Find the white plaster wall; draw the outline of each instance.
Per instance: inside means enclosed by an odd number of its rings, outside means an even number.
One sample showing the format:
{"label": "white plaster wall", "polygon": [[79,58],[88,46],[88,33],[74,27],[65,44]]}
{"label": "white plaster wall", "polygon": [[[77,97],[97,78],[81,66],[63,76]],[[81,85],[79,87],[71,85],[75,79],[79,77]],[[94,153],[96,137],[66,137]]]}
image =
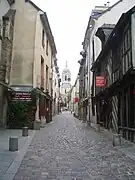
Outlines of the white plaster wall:
{"label": "white plaster wall", "polygon": [[[56,94],[56,102],[58,102],[59,93],[59,89],[58,84],[59,86],[58,81],[59,77],[58,76],[55,69],[55,65],[53,63],[53,83],[52,81],[53,85],[52,88],[53,86],[53,99],[55,96],[55,92]],[[56,80],[56,84],[55,86],[55,82]]]}
{"label": "white plaster wall", "polygon": [[[59,78],[56,72],[55,65],[54,64],[54,60],[53,62],[53,79],[52,83],[53,93],[53,100],[55,98],[55,94],[56,92],[56,97],[55,102],[57,103],[53,104],[53,112],[52,110],[53,114],[55,110],[55,113],[58,113],[58,103],[59,93],[58,80]],[[56,85],[55,83],[56,80]]]}
{"label": "white plaster wall", "polygon": [[35,37],[36,23],[36,19],[38,12],[30,3],[25,3],[25,1],[19,0],[18,0],[12,5],[12,9],[14,9],[16,10],[15,21],[14,31],[13,48],[13,57],[12,61],[11,78],[11,84],[16,85],[20,84],[23,85],[32,85],[33,83],[33,71],[34,53]]}
{"label": "white plaster wall", "polygon": [[[44,61],[44,65],[45,71],[43,72],[46,72],[46,64],[48,67],[49,76],[48,79],[48,87],[44,86],[44,89],[48,88],[49,90],[49,94],[51,94],[51,92],[52,80],[50,79],[51,75],[51,69],[52,53],[50,43],[49,41],[48,52],[48,57],[46,54],[46,43],[44,49],[42,46],[42,32],[43,28],[44,28],[42,23],[40,17],[41,12],[36,9],[29,3],[21,0],[17,0],[15,4],[13,6],[12,4],[12,9],[16,9],[15,24],[14,32],[13,51],[13,58],[12,63],[13,61],[12,67],[13,67],[11,71],[11,84],[14,84],[31,85],[34,87],[40,87],[41,79],[41,56],[43,57]],[[45,44],[46,42],[47,36],[45,32]],[[44,76],[44,81],[46,78],[46,73]],[[46,85],[46,82],[43,83]]]}

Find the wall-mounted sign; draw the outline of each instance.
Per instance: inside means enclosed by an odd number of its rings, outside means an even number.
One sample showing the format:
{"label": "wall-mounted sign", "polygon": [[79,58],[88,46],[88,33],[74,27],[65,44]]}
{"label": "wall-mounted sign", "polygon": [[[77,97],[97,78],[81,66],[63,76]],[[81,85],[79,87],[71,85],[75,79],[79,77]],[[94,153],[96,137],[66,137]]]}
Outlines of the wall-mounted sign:
{"label": "wall-mounted sign", "polygon": [[32,100],[31,95],[31,93],[29,92],[13,92],[12,95],[12,101],[31,101]]}
{"label": "wall-mounted sign", "polygon": [[19,86],[14,85],[10,86],[14,91],[19,92],[29,92],[34,88],[31,86]]}
{"label": "wall-mounted sign", "polygon": [[96,79],[96,87],[105,87],[105,77],[103,76],[97,76]]}

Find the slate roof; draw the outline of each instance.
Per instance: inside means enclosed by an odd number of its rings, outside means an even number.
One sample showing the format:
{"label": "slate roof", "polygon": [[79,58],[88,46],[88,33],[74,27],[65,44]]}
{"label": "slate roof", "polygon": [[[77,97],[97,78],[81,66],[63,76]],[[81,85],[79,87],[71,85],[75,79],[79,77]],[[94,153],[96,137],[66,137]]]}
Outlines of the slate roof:
{"label": "slate roof", "polygon": [[97,11],[93,10],[92,9],[91,17],[90,15],[87,27],[85,34],[84,39],[85,40],[87,34],[88,28],[89,30],[90,23],[92,19],[97,19],[107,12],[114,8],[116,6],[121,2],[124,0],[120,0],[118,1],[111,6],[109,7],[105,10],[95,10]]}
{"label": "slate roof", "polygon": [[105,40],[106,42],[108,38],[113,30],[115,26],[115,24],[104,24],[100,27],[99,27],[95,35],[100,38],[100,36],[102,33],[103,31],[106,37]]}
{"label": "slate roof", "polygon": [[13,19],[15,15],[16,11],[17,10],[10,9],[3,17],[3,19]]}

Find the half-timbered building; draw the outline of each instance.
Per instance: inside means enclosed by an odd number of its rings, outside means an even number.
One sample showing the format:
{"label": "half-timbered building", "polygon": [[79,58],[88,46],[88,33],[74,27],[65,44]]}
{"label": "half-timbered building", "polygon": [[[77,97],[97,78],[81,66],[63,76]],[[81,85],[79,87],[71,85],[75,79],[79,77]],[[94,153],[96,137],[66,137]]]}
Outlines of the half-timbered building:
{"label": "half-timbered building", "polygon": [[121,134],[126,139],[131,141],[135,141],[135,7],[134,7],[126,13],[123,14],[114,28],[110,25],[105,25],[99,28],[96,34],[102,42],[103,48],[97,59],[93,64],[92,69],[95,75],[95,79],[96,93],[95,98],[96,102],[97,122],[101,125],[108,129],[112,129],[113,131]]}

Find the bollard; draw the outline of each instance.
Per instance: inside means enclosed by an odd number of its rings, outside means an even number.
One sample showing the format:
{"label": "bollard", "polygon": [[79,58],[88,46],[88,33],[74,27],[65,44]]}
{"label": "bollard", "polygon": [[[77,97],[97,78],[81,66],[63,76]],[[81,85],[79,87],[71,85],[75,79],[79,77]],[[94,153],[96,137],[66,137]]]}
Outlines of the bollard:
{"label": "bollard", "polygon": [[97,124],[97,131],[100,132],[100,124]]}
{"label": "bollard", "polygon": [[120,146],[122,144],[121,139],[121,134],[113,134],[113,143],[112,141],[113,146]]}
{"label": "bollard", "polygon": [[28,127],[23,127],[22,130],[22,136],[28,136]]}
{"label": "bollard", "polygon": [[89,121],[87,121],[88,126],[91,127],[91,122]]}
{"label": "bollard", "polygon": [[13,151],[12,152],[14,151],[18,151],[18,137],[10,137],[9,140],[9,151]]}
{"label": "bollard", "polygon": [[34,121],[33,125],[33,129],[36,130],[40,130],[40,121]]}

